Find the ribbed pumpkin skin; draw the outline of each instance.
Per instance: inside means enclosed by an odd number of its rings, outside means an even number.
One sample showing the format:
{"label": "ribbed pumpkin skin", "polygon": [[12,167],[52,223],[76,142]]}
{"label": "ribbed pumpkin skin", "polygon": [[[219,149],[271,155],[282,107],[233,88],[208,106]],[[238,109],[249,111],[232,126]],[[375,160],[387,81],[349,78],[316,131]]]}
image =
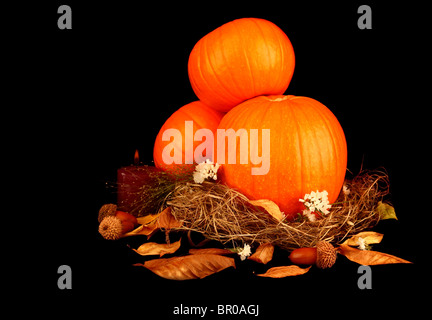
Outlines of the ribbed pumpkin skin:
{"label": "ribbed pumpkin skin", "polygon": [[295,61],[294,52],[291,42],[283,31],[273,23],[266,20],[253,18],[244,18],[229,22],[211,32],[198,41],[190,55],[188,65],[189,78],[193,89],[198,98],[209,106],[223,112],[227,112],[235,106],[248,99],[261,95],[269,95],[284,94],[291,80],[294,70]]}
{"label": "ribbed pumpkin skin", "polygon": [[[179,167],[180,168],[193,171],[196,164],[186,164],[186,160],[190,160],[194,162],[193,156],[186,159],[186,156],[191,153],[186,149],[185,138],[186,140],[185,127],[185,121],[193,121],[193,135],[199,129],[210,129],[216,138],[216,130],[224,114],[209,107],[199,101],[195,101],[182,107],[172,114],[166,121],[160,130],[155,140],[153,156],[155,165],[157,167],[172,172],[178,172]],[[162,153],[164,149],[172,141],[162,141],[162,136],[164,131],[171,128],[180,130],[182,138],[182,143],[174,145],[176,149],[181,150],[182,154],[182,164],[165,164],[162,157]],[[204,141],[193,141],[193,151],[194,149]],[[207,154],[205,158],[213,159],[213,154]]]}
{"label": "ribbed pumpkin skin", "polygon": [[[336,200],[342,187],[346,171],[347,159],[347,147],[344,133],[337,119],[329,109],[319,102],[308,97],[286,96],[261,96],[247,101],[234,108],[224,116],[218,128],[225,129],[232,128],[236,131],[241,128],[247,129],[250,140],[250,129],[259,129],[259,141],[248,142],[253,144],[258,143],[260,156],[261,154],[261,129],[270,129],[270,169],[267,175],[251,175],[251,166],[257,167],[261,165],[252,165],[250,161],[246,164],[239,164],[239,138],[237,138],[237,159],[236,164],[223,164],[221,172],[217,174],[227,185],[240,191],[252,199],[268,199],[277,203],[288,219],[293,218],[305,208],[298,200],[312,191],[320,191],[327,190],[330,203]],[[221,162],[217,154],[217,162]]]}

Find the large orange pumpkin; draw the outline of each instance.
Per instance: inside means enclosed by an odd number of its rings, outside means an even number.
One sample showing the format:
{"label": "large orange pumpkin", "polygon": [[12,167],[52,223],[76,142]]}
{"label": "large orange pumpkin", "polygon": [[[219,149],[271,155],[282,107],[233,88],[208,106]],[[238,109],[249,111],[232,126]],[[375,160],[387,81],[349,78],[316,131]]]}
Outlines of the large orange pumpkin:
{"label": "large orange pumpkin", "polygon": [[226,112],[243,101],[260,95],[283,94],[288,87],[294,71],[295,59],[292,45],[286,34],[274,24],[266,20],[253,18],[244,18],[229,22],[211,32],[198,41],[194,47],[189,57],[188,68],[189,77],[193,90],[200,100],[216,110]]}
{"label": "large orange pumpkin", "polygon": [[[222,168],[218,175],[227,185],[240,191],[251,199],[269,199],[275,202],[289,219],[293,218],[305,208],[299,200],[312,191],[322,191],[327,190],[330,203],[336,200],[342,187],[346,171],[347,159],[347,147],[344,133],[337,119],[329,109],[319,102],[311,98],[304,97],[276,95],[277,96],[262,96],[251,99],[234,108],[224,116],[218,128],[227,130],[231,128],[240,134],[239,129],[246,129],[249,140],[249,151],[253,150],[253,146],[258,146],[258,155],[263,155],[263,144],[262,129],[270,129],[269,169],[267,174],[261,175],[251,175],[251,169],[260,165],[251,163],[250,157],[246,164],[240,164],[241,137],[236,137],[236,162],[230,164],[227,155],[230,146],[226,146]],[[250,129],[258,129],[258,141],[252,137]],[[217,162],[221,163],[221,155],[217,153]]]}
{"label": "large orange pumpkin", "polygon": [[[172,114],[166,121],[160,130],[155,140],[153,156],[156,167],[172,172],[177,172],[181,168],[188,171],[193,171],[196,164],[195,159],[197,158],[195,155],[196,148],[204,142],[206,138],[195,136],[196,132],[200,129],[206,129],[209,136],[215,136],[216,129],[224,114],[209,107],[199,101],[195,101],[182,107]],[[207,148],[198,153],[198,163],[205,161],[207,158],[213,160],[213,154],[212,150]]]}

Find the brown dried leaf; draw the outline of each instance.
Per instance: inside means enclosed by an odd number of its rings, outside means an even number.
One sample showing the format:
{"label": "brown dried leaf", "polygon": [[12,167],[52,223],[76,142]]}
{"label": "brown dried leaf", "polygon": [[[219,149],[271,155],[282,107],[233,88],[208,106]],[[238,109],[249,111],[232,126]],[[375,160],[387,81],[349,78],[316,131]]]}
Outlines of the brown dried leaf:
{"label": "brown dried leaf", "polygon": [[132,236],[139,235],[146,235],[148,240],[158,229],[158,227],[154,222],[153,224],[147,225],[142,225],[138,227],[130,232],[124,234],[122,237]]}
{"label": "brown dried leaf", "polygon": [[159,228],[163,229],[168,230],[175,228],[180,228],[182,224],[181,222],[177,221],[173,215],[171,213],[171,209],[172,208],[168,207],[160,213],[157,224],[158,224]]}
{"label": "brown dried leaf", "polygon": [[248,202],[254,206],[262,207],[264,209],[272,216],[278,221],[282,221],[285,217],[277,204],[270,200],[264,199],[260,199],[262,200],[251,200]]}
{"label": "brown dried leaf", "polygon": [[376,209],[378,211],[381,220],[391,219],[395,219],[398,220],[393,206],[390,205],[381,201],[379,201],[377,206]]}
{"label": "brown dried leaf", "polygon": [[203,249],[191,249],[189,250],[189,254],[194,255],[204,254],[208,254],[225,255],[233,254],[235,253],[229,250],[230,249],[211,248],[205,248]]}
{"label": "brown dried leaf", "polygon": [[180,248],[181,242],[181,238],[180,240],[174,243],[168,244],[160,244],[153,242],[151,242],[145,243],[136,249],[133,249],[134,251],[143,256],[152,255],[158,255],[161,257],[166,254],[170,254],[175,252]]}
{"label": "brown dried leaf", "polygon": [[342,243],[342,244],[352,246],[357,246],[359,245],[358,240],[360,237],[364,240],[366,244],[376,244],[381,242],[384,235],[380,233],[369,231],[365,231],[367,232],[361,232],[356,235],[353,236]]}
{"label": "brown dried leaf", "polygon": [[158,214],[150,214],[145,216],[139,217],[137,219],[138,224],[144,225],[148,225],[153,224],[155,223],[160,214],[161,213],[156,213]]}
{"label": "brown dried leaf", "polygon": [[386,264],[407,263],[413,263],[403,259],[389,254],[383,253],[376,251],[360,250],[349,246],[344,244],[339,247],[339,253],[345,256],[350,260],[359,264],[366,265],[381,265]]}
{"label": "brown dried leaf", "polygon": [[143,266],[163,278],[174,280],[187,280],[201,278],[201,279],[210,275],[216,273],[229,267],[235,267],[235,259],[213,254],[199,254],[197,255],[192,255],[170,258],[156,259],[147,261],[143,264],[134,264]]}
{"label": "brown dried leaf", "polygon": [[265,244],[262,244],[257,248],[255,253],[248,258],[249,259],[255,261],[259,263],[267,264],[268,262],[272,260],[273,255],[274,251],[274,247],[272,244],[268,243],[263,243]]}
{"label": "brown dried leaf", "polygon": [[308,272],[311,267],[312,266],[310,266],[306,268],[300,268],[299,266],[295,265],[291,265],[289,266],[283,266],[270,268],[266,273],[262,274],[257,274],[257,276],[263,277],[278,278],[282,278],[290,276],[295,276],[304,274]]}

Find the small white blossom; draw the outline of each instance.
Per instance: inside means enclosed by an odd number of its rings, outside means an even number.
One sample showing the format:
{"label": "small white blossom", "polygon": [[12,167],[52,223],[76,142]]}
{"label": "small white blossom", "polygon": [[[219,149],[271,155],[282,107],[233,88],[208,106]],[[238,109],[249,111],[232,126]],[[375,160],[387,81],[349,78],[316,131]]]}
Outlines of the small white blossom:
{"label": "small white blossom", "polygon": [[343,191],[344,195],[349,195],[351,191],[350,190],[345,183],[343,186]]}
{"label": "small white blossom", "polygon": [[331,206],[329,203],[328,196],[328,192],[325,190],[321,192],[317,191],[313,191],[309,194],[305,194],[304,198],[303,199],[299,199],[299,201],[303,203],[309,212],[306,215],[304,211],[303,214],[308,216],[308,218],[312,221],[309,217],[309,213],[318,212],[327,215]]}
{"label": "small white blossom", "polygon": [[199,183],[199,184],[203,183],[203,182],[205,179],[204,175],[200,172],[199,171],[195,171],[193,174],[193,178],[195,183]]}
{"label": "small white blossom", "polygon": [[195,170],[193,174],[193,178],[195,183],[203,183],[205,179],[210,179],[217,180],[217,172],[220,166],[219,164],[215,164],[211,161],[208,158],[206,161],[199,164],[195,167]]}
{"label": "small white blossom", "polygon": [[359,236],[357,240],[358,248],[358,249],[363,250],[367,249],[366,248],[366,242],[364,238],[360,237]]}
{"label": "small white blossom", "polygon": [[243,262],[247,257],[249,257],[251,254],[251,248],[249,244],[246,244],[245,243],[244,248],[239,248],[238,254],[240,257]]}
{"label": "small white blossom", "polygon": [[315,222],[316,220],[316,215],[309,210],[308,209],[304,209],[306,210],[303,210],[303,215],[307,217],[308,218],[310,222]]}

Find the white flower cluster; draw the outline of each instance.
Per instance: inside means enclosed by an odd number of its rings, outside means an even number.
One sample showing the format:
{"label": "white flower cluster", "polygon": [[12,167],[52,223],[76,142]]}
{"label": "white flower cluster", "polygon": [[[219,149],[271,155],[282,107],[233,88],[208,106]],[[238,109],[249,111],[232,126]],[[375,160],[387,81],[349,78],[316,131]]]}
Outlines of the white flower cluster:
{"label": "white flower cluster", "polygon": [[309,221],[314,222],[316,221],[316,215],[314,213],[307,209],[303,210],[303,215],[309,219]]}
{"label": "white flower cluster", "polygon": [[327,215],[331,206],[328,199],[328,192],[325,190],[321,192],[316,191],[316,192],[313,191],[309,194],[305,194],[304,198],[298,200],[303,203],[307,209],[303,210],[303,215],[307,217],[312,222],[316,220],[316,216],[313,212],[318,212],[322,214]]}
{"label": "white flower cluster", "polygon": [[351,191],[350,190],[346,184],[344,182],[343,187],[343,194],[347,196],[348,195],[349,195]]}
{"label": "white flower cluster", "polygon": [[238,254],[240,257],[241,261],[243,261],[248,257],[251,255],[251,248],[249,244],[244,244],[244,248],[238,248]]}
{"label": "white flower cluster", "polygon": [[357,240],[358,248],[358,249],[362,250],[366,250],[367,248],[367,244],[364,238],[360,237],[359,236]]}
{"label": "white flower cluster", "polygon": [[206,161],[199,164],[195,167],[195,170],[193,174],[193,178],[195,183],[203,183],[205,179],[210,179],[217,180],[217,172],[220,165],[216,163],[215,165],[212,161],[211,162],[208,158]]}

